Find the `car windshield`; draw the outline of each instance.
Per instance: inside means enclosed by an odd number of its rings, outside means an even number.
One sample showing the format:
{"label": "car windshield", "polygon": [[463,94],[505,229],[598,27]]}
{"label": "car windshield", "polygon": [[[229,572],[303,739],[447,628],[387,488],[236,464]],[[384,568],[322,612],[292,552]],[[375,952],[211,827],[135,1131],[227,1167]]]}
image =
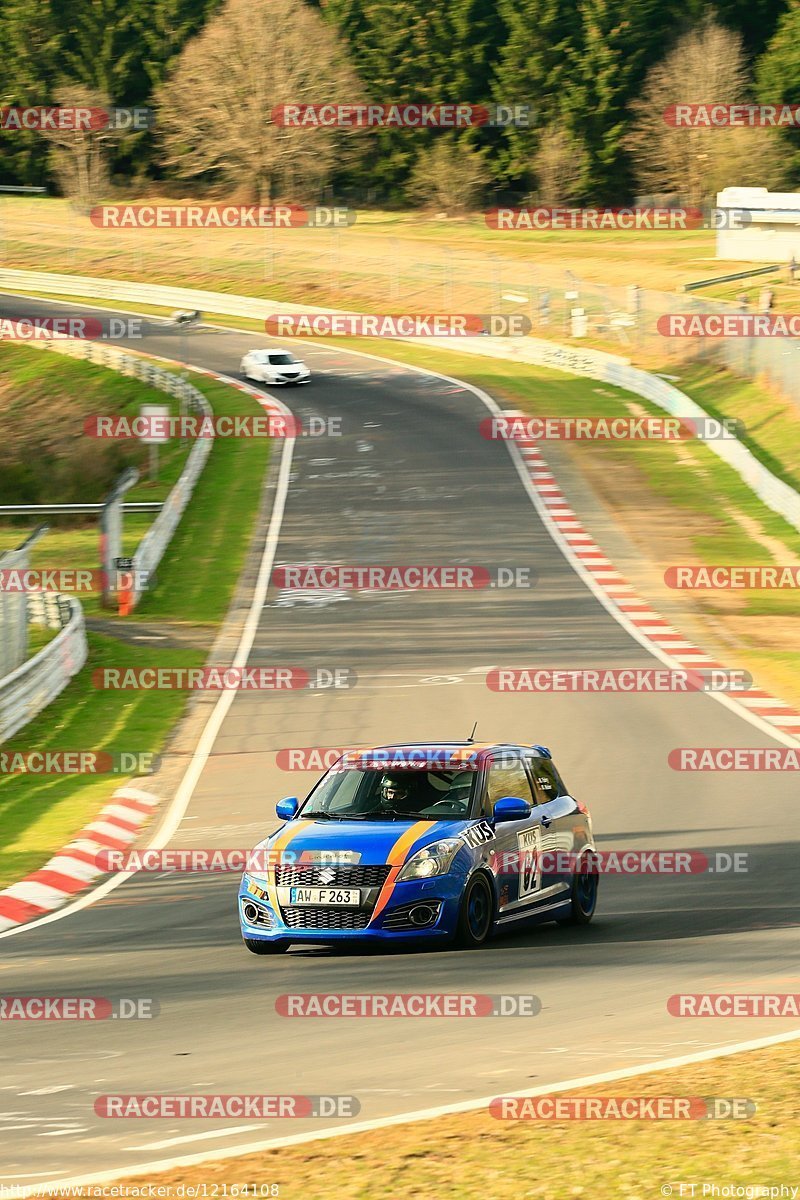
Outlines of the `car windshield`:
{"label": "car windshield", "polygon": [[285,352],[281,352],[277,353],[269,354],[269,361],[274,365],[286,365],[295,363],[297,361],[291,353]]}
{"label": "car windshield", "polygon": [[403,817],[434,820],[461,819],[469,815],[476,774],[475,770],[432,770],[407,768],[396,770],[339,768],[334,767],[312,792],[300,814],[302,818],[369,820],[395,820]]}

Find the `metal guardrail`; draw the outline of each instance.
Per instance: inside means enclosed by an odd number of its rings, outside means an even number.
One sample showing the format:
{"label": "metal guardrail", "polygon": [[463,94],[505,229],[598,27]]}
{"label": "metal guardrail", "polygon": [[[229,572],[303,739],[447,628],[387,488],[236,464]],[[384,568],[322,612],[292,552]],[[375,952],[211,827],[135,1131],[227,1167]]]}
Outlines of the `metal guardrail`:
{"label": "metal guardrail", "polygon": [[[88,651],[82,607],[76,598],[53,593],[27,594],[12,597],[27,606],[27,614],[33,622],[60,629],[55,638],[33,657],[0,677],[0,744],[19,730],[54,700],[86,662]],[[118,370],[182,400],[190,409],[211,417],[212,409],[204,395],[180,377],[148,362],[105,345],[56,337],[44,342],[35,341],[29,344]],[[212,449],[213,440],[202,438],[193,445],[181,474],[133,555],[133,579],[152,577],[166,549],[192,494],[194,487]],[[4,566],[22,566],[30,540],[16,552],[14,562],[4,560]],[[127,505],[142,512],[153,507],[149,505]],[[78,506],[79,511],[103,508],[98,506]],[[131,597],[134,607],[139,598],[138,592]],[[61,511],[76,506],[54,506]],[[35,506],[38,512],[53,506]],[[33,506],[9,506],[27,510]]]}
{"label": "metal guardrail", "polygon": [[[18,667],[28,658],[28,639],[27,635],[28,615],[26,606],[25,593],[17,592],[0,587],[0,679]],[[48,525],[40,525],[17,547],[0,555],[0,570],[24,572],[28,567],[31,547],[48,531]]]}
{"label": "metal guardrail", "polygon": [[[441,339],[428,339],[429,344],[452,350],[525,362],[603,381],[645,398],[671,415],[698,421],[710,419],[708,413],[684,393],[659,377],[631,365],[628,360],[597,351],[560,346],[543,340],[528,338],[518,347],[502,344],[512,342],[510,338],[484,339],[460,338],[457,347]],[[705,445],[732,468],[747,486],[765,505],[788,521],[794,528],[800,530],[800,494],[769,471],[741,441],[731,437],[702,439]]]}
{"label": "metal guardrail", "polygon": [[88,652],[82,607],[75,597],[53,595],[59,608],[66,615],[66,623],[57,635],[35,655],[0,681],[0,744],[15,734],[56,698],[85,663]]}
{"label": "metal guardrail", "polygon": [[[10,515],[23,515],[96,514],[102,511],[103,503],[67,503],[65,504],[34,504],[0,505],[0,517]],[[122,507],[124,512],[159,512],[163,506],[162,502],[135,502],[123,503]]]}
{"label": "metal guardrail", "polygon": [[681,288],[681,292],[690,292],[714,285],[766,274],[773,274],[777,271],[783,269],[783,264],[777,264],[709,278],[684,284]]}
{"label": "metal guardrail", "polygon": [[[189,411],[212,417],[213,412],[204,395],[181,377],[139,356],[128,354],[104,343],[55,336],[47,340],[30,342],[35,346],[116,370],[125,375],[136,378],[150,386],[180,399]],[[133,556],[133,571],[135,579],[152,577],[173,535],[213,446],[213,439],[201,438],[196,441],[189,454],[181,475],[160,507],[158,515],[143,537]],[[141,593],[137,591],[131,595],[132,608],[138,603]]]}
{"label": "metal guardrail", "polygon": [[[531,363],[612,383],[645,398],[672,415],[706,419],[709,414],[686,395],[654,375],[632,366],[627,359],[598,351],[566,346],[540,339],[484,338],[426,339],[426,344],[448,350]],[[286,307],[279,303],[252,297],[78,276],[0,269],[0,287],[83,296],[176,308],[196,309],[204,312],[261,319]],[[794,528],[800,529],[800,494],[768,471],[743,444],[734,439],[707,440],[708,447],[733,468],[749,489],[774,511],[785,518]],[[783,348],[786,352],[787,376],[794,377],[797,360],[791,345]],[[292,311],[312,313],[331,312],[336,310],[292,303]],[[758,353],[754,354],[750,374],[761,365]],[[744,343],[759,339],[738,339]]]}

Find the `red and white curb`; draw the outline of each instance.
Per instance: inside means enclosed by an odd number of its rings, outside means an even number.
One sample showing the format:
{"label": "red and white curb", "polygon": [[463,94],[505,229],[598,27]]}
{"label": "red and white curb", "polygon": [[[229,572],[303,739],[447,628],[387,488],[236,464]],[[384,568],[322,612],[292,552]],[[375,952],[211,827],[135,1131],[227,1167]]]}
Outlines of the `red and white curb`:
{"label": "red and white curb", "polygon": [[[649,642],[662,657],[666,655],[682,669],[725,669],[724,665],[696,646],[637,594],[626,578],[618,571],[587,532],[566,498],[535,441],[515,440],[543,510],[543,518],[560,536],[574,560],[589,576],[596,592],[602,593],[607,601],[636,632],[639,642]],[[744,709],[748,714],[773,727],[783,736],[781,740],[795,739],[800,743],[800,713],[789,704],[760,689],[752,688],[745,692],[726,694],[731,703]],[[509,416],[525,415],[515,411],[503,414]]]}
{"label": "red and white curb", "polygon": [[123,849],[133,842],[160,802],[157,796],[132,786],[123,786],[114,793],[110,803],[62,849],[40,869],[0,892],[0,932],[50,913],[107,872],[97,864],[97,856],[103,851]]}
{"label": "red and white curb", "polygon": [[[111,801],[71,842],[58,852],[40,869],[0,892],[0,933],[52,912],[78,893],[85,890],[106,872],[97,865],[97,855],[102,851],[125,848],[135,839],[160,802],[158,797],[132,786],[123,786],[114,793]],[[192,368],[193,372],[215,379],[251,396],[270,414],[286,418],[292,415],[288,407],[278,400],[243,382],[207,369]],[[174,361],[136,351],[130,351],[139,356],[172,363]]]}

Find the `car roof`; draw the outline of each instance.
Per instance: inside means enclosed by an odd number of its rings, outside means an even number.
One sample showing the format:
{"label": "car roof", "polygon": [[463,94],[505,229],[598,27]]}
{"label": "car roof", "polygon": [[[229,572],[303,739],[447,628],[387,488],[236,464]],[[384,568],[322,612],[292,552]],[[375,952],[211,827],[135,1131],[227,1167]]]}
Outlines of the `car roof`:
{"label": "car roof", "polygon": [[465,740],[458,741],[407,743],[394,743],[377,746],[354,748],[346,753],[364,757],[375,753],[400,755],[409,751],[420,751],[434,759],[441,757],[470,759],[481,763],[495,750],[533,751],[543,757],[551,758],[550,750],[541,745],[504,742],[473,742]]}
{"label": "car roof", "polygon": [[285,348],[272,346],[274,347],[266,347],[253,350],[249,353],[260,354],[285,353],[292,352]]}

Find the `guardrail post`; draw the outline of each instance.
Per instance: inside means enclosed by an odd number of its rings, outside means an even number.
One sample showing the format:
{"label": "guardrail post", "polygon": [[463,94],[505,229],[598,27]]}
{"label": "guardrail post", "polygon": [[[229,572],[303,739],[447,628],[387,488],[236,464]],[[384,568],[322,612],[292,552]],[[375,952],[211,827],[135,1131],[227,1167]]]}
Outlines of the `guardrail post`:
{"label": "guardrail post", "polygon": [[136,468],[127,468],[119,477],[104,503],[100,515],[99,525],[100,531],[101,584],[102,590],[101,603],[104,608],[113,608],[116,588],[116,560],[122,556],[122,496],[138,481],[139,473]]}
{"label": "guardrail post", "polygon": [[[0,576],[0,679],[9,674],[26,661],[28,654],[28,594],[21,590],[8,590]],[[0,572],[15,571],[24,572],[28,570],[30,549],[50,528],[46,525],[39,525],[18,548],[0,555]]]}

